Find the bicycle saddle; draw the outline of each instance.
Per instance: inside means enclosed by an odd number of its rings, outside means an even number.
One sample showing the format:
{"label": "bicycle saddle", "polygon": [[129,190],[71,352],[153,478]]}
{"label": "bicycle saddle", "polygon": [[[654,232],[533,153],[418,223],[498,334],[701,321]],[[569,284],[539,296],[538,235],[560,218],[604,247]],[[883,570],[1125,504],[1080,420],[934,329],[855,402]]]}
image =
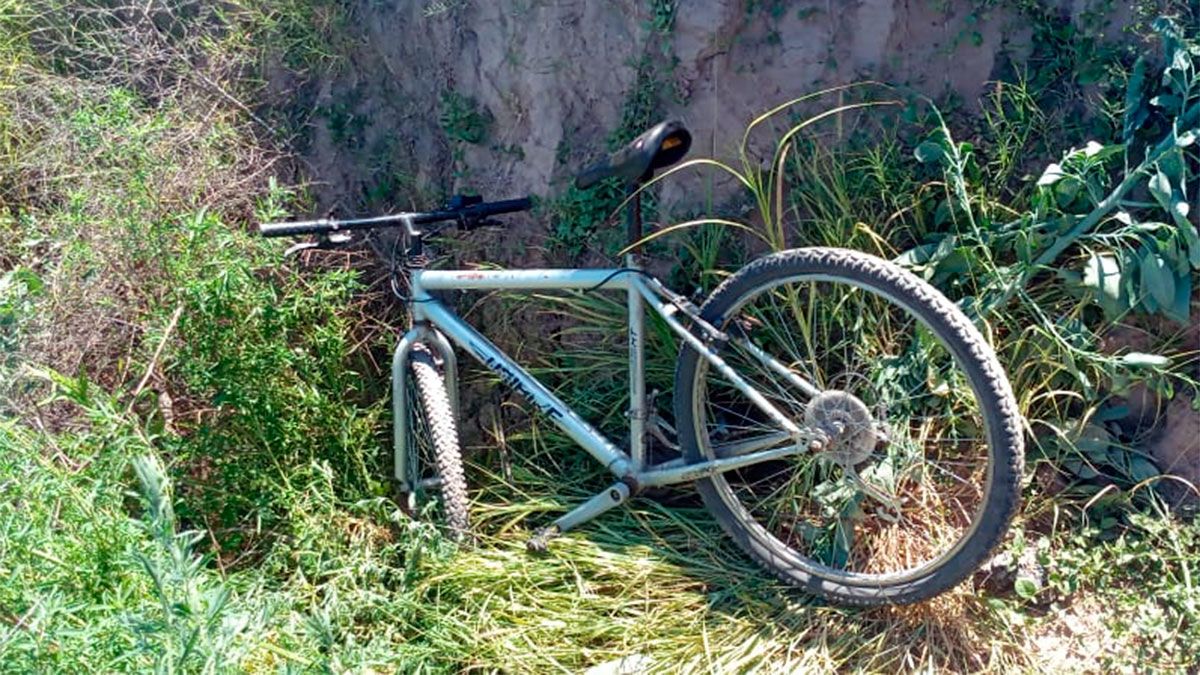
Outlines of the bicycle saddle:
{"label": "bicycle saddle", "polygon": [[619,176],[625,184],[648,179],[654,170],[667,167],[681,160],[690,148],[691,135],[680,121],[670,120],[660,123],[641,134],[627,145],[599,162],[577,174],[574,184],[581,189],[586,189],[607,178]]}

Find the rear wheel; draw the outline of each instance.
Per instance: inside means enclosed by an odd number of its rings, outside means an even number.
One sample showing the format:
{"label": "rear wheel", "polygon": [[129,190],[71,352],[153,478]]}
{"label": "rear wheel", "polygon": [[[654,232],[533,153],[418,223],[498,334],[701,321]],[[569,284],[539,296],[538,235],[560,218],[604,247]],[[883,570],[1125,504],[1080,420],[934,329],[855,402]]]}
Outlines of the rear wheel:
{"label": "rear wheel", "polygon": [[[467,491],[456,424],[443,378],[429,350],[421,344],[413,349],[410,358],[410,420],[409,465],[417,473],[420,483],[436,487],[440,498],[439,507],[453,537],[462,538],[467,533],[469,525]],[[416,489],[418,496],[425,492],[419,485]]]}
{"label": "rear wheel", "polygon": [[[707,506],[739,546],[785,581],[841,603],[861,605],[915,602],[949,589],[971,573],[1002,538],[1017,504],[1023,452],[1020,419],[1010,386],[992,350],[962,311],[928,284],[880,258],[840,249],[798,249],[767,256],[747,266],[719,287],[701,309],[703,318],[734,337],[719,353],[736,372],[797,425],[820,430],[827,439],[822,448],[720,474],[696,482]],[[676,374],[676,412],[681,443],[689,463],[791,444],[762,411],[692,348],[681,351]],[[763,363],[762,351],[776,359],[776,369]],[[794,380],[796,375],[814,386],[808,391]]]}

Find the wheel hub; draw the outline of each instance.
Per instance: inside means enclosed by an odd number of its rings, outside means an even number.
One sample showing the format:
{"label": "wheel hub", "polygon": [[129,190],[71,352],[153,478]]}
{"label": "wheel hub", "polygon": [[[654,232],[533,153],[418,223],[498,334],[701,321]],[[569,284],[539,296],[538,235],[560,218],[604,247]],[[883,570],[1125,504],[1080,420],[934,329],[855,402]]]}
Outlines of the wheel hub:
{"label": "wheel hub", "polygon": [[874,422],[867,405],[855,396],[842,390],[828,390],[812,398],[805,412],[805,422],[807,426],[823,433],[828,440],[820,452],[841,465],[852,466],[866,460],[876,448],[878,439],[876,435]]}

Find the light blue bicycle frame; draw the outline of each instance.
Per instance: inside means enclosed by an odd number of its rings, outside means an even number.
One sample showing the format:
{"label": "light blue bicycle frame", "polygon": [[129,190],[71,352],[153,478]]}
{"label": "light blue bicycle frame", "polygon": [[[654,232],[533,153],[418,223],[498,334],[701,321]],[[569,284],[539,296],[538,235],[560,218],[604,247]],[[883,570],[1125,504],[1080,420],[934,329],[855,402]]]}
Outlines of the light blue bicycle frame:
{"label": "light blue bicycle frame", "polygon": [[[564,532],[626,501],[637,489],[685,482],[765,461],[777,459],[816,448],[823,439],[792,421],[734,371],[710,344],[683,325],[677,316],[682,309],[659,282],[638,272],[634,256],[628,256],[626,269],[414,270],[411,274],[411,308],[413,327],[400,341],[393,359],[394,451],[395,475],[403,491],[411,493],[421,485],[419,467],[409,466],[407,364],[413,346],[419,343],[437,351],[442,359],[453,412],[458,417],[456,361],[449,340],[468,352],[536,406],[567,434],[618,478],[618,482],[553,523],[551,535]],[[621,450],[521,366],[429,292],[440,290],[586,290],[625,291],[627,295],[630,399],[630,452]],[[715,458],[686,465],[681,458],[648,466],[645,443],[648,414],[643,366],[645,306],[655,311],[689,348],[696,349],[728,381],[758,407],[780,428],[778,432],[714,449]],[[745,338],[735,341],[771,369],[787,378],[810,397],[820,391]]]}

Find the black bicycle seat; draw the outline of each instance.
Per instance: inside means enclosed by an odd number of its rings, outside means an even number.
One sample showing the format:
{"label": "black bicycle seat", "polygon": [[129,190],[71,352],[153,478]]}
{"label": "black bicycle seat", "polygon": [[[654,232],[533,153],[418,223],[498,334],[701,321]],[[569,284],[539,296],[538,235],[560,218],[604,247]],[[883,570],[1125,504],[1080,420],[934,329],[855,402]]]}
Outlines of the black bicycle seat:
{"label": "black bicycle seat", "polygon": [[603,160],[577,174],[574,184],[581,189],[586,189],[610,177],[620,177],[625,184],[648,179],[654,170],[667,167],[677,162],[685,156],[691,144],[691,135],[680,121],[670,120],[658,124],[641,134],[627,145]]}

